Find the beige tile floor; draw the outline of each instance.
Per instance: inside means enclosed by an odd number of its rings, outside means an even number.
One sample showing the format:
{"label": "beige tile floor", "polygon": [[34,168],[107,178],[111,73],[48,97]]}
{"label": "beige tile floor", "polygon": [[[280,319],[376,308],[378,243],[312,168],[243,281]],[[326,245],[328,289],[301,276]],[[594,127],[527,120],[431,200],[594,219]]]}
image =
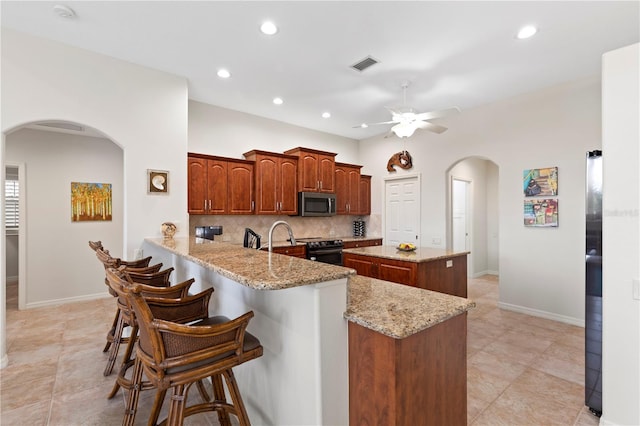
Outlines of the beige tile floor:
{"label": "beige tile floor", "polygon": [[[552,321],[497,309],[498,283],[496,277],[487,276],[469,281],[469,295],[478,305],[468,316],[468,424],[476,425],[598,425],[598,420],[583,407],[584,362],[583,357],[583,329]],[[112,298],[23,311],[17,311],[17,286],[13,283],[7,283],[7,344],[9,365],[0,371],[1,424],[5,426],[22,425],[74,426],[79,425],[117,425],[121,423],[124,405],[124,392],[110,400],[106,400],[115,376],[104,377],[102,373],[107,357],[101,352],[107,327],[111,322],[115,304]],[[150,408],[152,392],[144,392],[135,424],[144,424]],[[193,416],[187,424],[196,425],[217,425],[215,415]]]}

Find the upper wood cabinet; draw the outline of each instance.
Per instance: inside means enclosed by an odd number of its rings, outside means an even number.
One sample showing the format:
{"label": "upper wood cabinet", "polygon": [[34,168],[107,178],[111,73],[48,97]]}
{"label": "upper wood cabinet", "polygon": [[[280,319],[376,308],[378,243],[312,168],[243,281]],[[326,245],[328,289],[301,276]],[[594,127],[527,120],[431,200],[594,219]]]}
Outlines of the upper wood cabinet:
{"label": "upper wood cabinet", "polygon": [[256,199],[255,214],[272,214],[293,215],[297,214],[297,171],[298,157],[263,151],[253,150],[244,154],[245,159],[255,162],[255,183]]}
{"label": "upper wood cabinet", "polygon": [[311,192],[322,192],[331,193],[335,192],[335,153],[321,151],[300,147],[286,150],[284,154],[298,156],[298,191]]}
{"label": "upper wood cabinet", "polygon": [[371,215],[371,176],[367,175],[360,175],[359,188],[359,215]]}
{"label": "upper wood cabinet", "polygon": [[360,186],[360,170],[362,166],[340,163],[335,163],[335,183],[336,191],[337,214],[357,215],[360,214],[359,196]]}
{"label": "upper wood cabinet", "polygon": [[188,214],[252,214],[254,203],[253,182],[254,166],[252,162],[198,154],[188,153]]}

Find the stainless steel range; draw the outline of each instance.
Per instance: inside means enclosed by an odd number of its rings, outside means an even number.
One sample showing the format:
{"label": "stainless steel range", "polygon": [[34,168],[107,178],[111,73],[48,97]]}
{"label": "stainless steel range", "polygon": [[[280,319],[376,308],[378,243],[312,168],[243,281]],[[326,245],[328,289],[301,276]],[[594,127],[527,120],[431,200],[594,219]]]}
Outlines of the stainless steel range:
{"label": "stainless steel range", "polygon": [[344,245],[342,240],[338,239],[326,239],[317,237],[315,238],[303,238],[297,239],[297,241],[306,243],[306,255],[307,259],[341,266],[343,265],[342,254],[343,247]]}

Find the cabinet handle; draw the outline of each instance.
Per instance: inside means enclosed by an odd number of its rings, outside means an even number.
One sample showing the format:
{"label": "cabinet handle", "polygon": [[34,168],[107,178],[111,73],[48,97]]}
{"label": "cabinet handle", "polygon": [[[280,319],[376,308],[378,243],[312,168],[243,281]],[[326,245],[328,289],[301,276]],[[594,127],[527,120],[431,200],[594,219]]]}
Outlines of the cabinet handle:
{"label": "cabinet handle", "polygon": [[323,188],[322,181],[319,181],[320,189],[321,191]]}
{"label": "cabinet handle", "polygon": [[252,200],[251,203],[251,210],[252,212],[255,211],[255,201]]}
{"label": "cabinet handle", "polygon": [[207,200],[204,200],[204,210],[206,213],[207,209]]}

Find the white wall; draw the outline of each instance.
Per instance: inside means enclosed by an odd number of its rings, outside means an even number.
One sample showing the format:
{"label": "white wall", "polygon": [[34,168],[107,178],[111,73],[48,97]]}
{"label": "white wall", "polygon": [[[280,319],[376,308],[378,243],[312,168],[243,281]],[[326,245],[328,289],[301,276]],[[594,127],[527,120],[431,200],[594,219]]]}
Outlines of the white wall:
{"label": "white wall", "polygon": [[487,163],[487,229],[487,273],[497,275],[499,270],[499,204],[498,185],[499,169],[494,163]]}
{"label": "white wall", "polygon": [[[226,109],[190,100],[189,105],[189,127],[188,148],[189,152],[243,159],[242,153],[255,149],[280,153],[299,146],[337,153],[336,161],[347,163],[359,164],[358,144],[355,140],[304,128],[236,111]],[[362,174],[368,174],[363,169]]]}
{"label": "white wall", "polygon": [[[106,294],[106,288],[102,279],[103,269],[86,243],[90,240],[99,240],[116,255],[121,252],[123,236],[123,150],[108,139],[26,129],[21,129],[6,136],[5,156],[8,162],[24,163],[26,177],[20,192],[26,199],[27,211],[21,212],[27,225],[19,231],[25,234],[28,270],[24,287],[26,308],[49,302]],[[113,201],[113,219],[106,222],[71,222],[70,182],[112,183]],[[86,277],[98,277],[93,280]]]}
{"label": "white wall", "polygon": [[[486,105],[442,120],[450,129],[441,135],[420,131],[408,140],[373,138],[360,142],[360,161],[375,174],[372,179],[372,213],[381,213],[383,178],[388,175],[385,166],[390,156],[406,147],[413,157],[413,169],[396,173],[422,173],[422,207],[421,244],[429,246],[434,236],[445,242],[446,216],[446,170],[460,160],[475,156],[492,160],[499,168],[498,187],[500,300],[503,306],[576,324],[584,324],[584,152],[601,147],[600,85],[598,77],[592,77]],[[524,228],[523,221],[522,169],[559,166],[559,227],[551,229]]]}
{"label": "white wall", "polygon": [[602,105],[603,113],[603,371],[602,375],[603,391],[603,414],[601,424],[640,425],[640,300],[633,300],[632,280],[640,281],[640,133],[639,128],[640,106],[640,43],[607,53],[603,57]]}
{"label": "white wall", "polygon": [[[22,125],[38,121],[58,119],[83,124],[98,130],[121,147],[124,153],[124,183],[125,187],[123,253],[125,257],[130,258],[146,236],[159,236],[161,223],[168,220],[177,222],[181,234],[181,225],[187,223],[186,202],[186,172],[187,130],[187,81],[183,78],[118,60],[105,56],[2,28],[2,132],[6,133]],[[170,171],[170,188],[175,188],[168,196],[147,195],[146,186],[147,176],[145,171],[150,168]]]}

